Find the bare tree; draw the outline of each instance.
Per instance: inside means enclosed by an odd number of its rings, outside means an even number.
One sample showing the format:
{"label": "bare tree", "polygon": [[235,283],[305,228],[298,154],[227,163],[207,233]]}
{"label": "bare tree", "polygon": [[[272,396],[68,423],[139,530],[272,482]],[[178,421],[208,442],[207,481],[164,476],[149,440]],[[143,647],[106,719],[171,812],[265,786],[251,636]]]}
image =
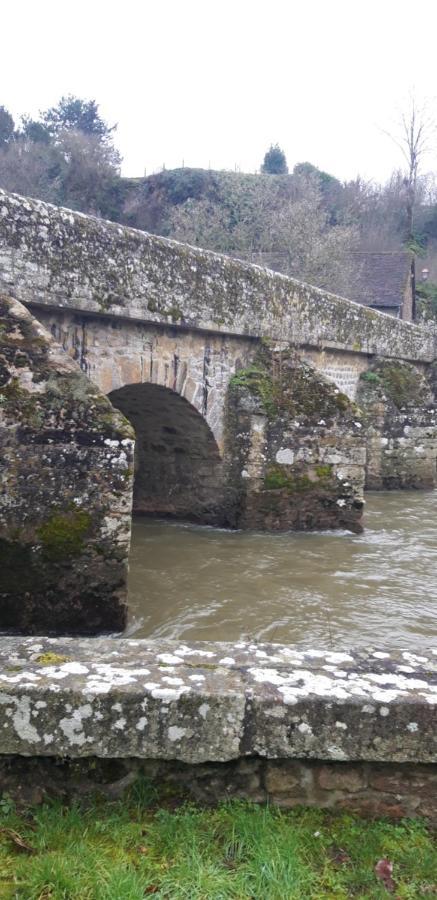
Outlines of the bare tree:
{"label": "bare tree", "polygon": [[400,116],[396,133],[386,132],[402,152],[406,165],[404,181],[405,191],[406,229],[406,241],[411,243],[414,239],[414,219],[417,200],[419,174],[422,174],[423,161],[431,149],[432,142],[436,129],[436,118],[429,101],[419,102],[412,92],[409,98],[407,106]]}

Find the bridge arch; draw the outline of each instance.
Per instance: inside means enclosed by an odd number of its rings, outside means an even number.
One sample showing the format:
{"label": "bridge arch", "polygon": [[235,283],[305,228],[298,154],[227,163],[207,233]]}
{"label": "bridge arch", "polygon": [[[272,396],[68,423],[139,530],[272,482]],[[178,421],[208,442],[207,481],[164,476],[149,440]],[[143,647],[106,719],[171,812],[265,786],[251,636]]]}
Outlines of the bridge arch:
{"label": "bridge arch", "polygon": [[211,524],[223,523],[224,464],[214,435],[206,420],[194,406],[174,390],[151,382],[129,384],[111,391],[108,396],[114,406],[126,416],[134,427],[136,438],[133,507],[134,513],[171,517]]}

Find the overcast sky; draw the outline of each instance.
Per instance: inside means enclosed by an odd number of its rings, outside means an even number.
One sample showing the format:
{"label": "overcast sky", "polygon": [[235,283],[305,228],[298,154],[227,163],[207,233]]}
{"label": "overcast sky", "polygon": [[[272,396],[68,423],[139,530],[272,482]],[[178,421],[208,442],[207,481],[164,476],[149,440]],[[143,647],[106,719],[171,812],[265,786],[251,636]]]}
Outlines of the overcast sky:
{"label": "overcast sky", "polygon": [[[87,99],[96,99],[106,121],[118,123],[116,143],[123,156],[123,173],[135,176],[180,165],[257,171],[268,145],[278,142],[285,151],[290,169],[296,162],[308,160],[344,180],[359,174],[382,181],[401,160],[400,153],[382,130],[393,130],[401,107],[412,88],[420,99],[437,96],[437,3],[433,0],[386,0],[246,0],[73,0],[3,0],[1,7],[0,103],[17,116],[25,112],[32,114],[57,102],[63,94],[72,93]],[[437,169],[437,154],[430,154],[427,167]]]}

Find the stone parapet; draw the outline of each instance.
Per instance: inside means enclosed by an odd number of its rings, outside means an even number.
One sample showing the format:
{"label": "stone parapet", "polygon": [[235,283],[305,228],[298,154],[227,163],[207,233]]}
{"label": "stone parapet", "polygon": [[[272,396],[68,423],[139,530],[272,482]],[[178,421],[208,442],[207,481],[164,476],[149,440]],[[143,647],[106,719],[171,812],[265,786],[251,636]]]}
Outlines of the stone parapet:
{"label": "stone parapet", "polygon": [[[371,650],[362,653],[309,651],[300,652],[292,647],[270,644],[231,644],[115,639],[93,639],[3,638],[0,647],[0,753],[33,756],[120,758],[174,760],[192,764],[229,761],[254,756],[274,761],[300,759],[337,762],[436,763],[437,650],[429,650],[418,656],[406,650],[393,653]],[[273,765],[269,778],[273,785],[276,770]]]}
{"label": "stone parapet", "polygon": [[0,191],[0,287],[24,302],[135,318],[139,320],[284,341],[300,346],[321,347],[430,363],[435,358],[435,335],[429,330],[390,317],[269,270],[213,253],[30,199]]}

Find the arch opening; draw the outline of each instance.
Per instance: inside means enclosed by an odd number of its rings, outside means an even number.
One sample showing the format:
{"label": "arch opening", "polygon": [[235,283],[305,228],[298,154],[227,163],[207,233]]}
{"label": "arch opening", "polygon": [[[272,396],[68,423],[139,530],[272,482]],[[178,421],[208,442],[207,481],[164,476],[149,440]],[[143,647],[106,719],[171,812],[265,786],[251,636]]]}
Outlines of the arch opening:
{"label": "arch opening", "polygon": [[114,406],[122,412],[131,423],[136,433],[133,509],[134,514],[176,518],[208,524],[228,524],[225,511],[224,468],[217,443],[207,422],[189,402],[169,388],[149,383],[128,385],[113,391],[108,396]]}

